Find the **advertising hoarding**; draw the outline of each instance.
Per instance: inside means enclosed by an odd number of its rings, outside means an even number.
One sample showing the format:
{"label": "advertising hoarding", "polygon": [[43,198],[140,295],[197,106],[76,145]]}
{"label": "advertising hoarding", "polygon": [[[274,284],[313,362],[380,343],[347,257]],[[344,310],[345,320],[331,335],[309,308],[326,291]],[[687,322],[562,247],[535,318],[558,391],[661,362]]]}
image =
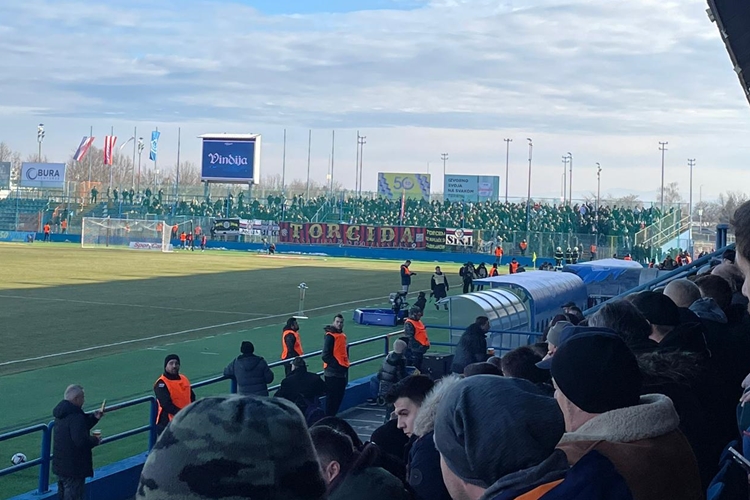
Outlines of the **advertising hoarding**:
{"label": "advertising hoarding", "polygon": [[31,187],[51,189],[60,189],[64,188],[66,167],[65,163],[23,163],[22,166],[20,183],[21,187]]}
{"label": "advertising hoarding", "polygon": [[384,173],[382,172],[378,174],[378,194],[389,199],[400,199],[403,193],[407,199],[420,199],[429,200],[430,196],[431,174],[397,173]]}
{"label": "advertising hoarding", "polygon": [[444,196],[446,200],[453,202],[472,202],[495,201],[499,200],[500,180],[499,176],[458,175],[454,174],[447,174],[444,178]]}
{"label": "advertising hoarding", "polygon": [[249,183],[258,184],[259,178],[261,143],[261,136],[248,134],[208,134],[201,136],[202,142],[201,181],[229,183]]}

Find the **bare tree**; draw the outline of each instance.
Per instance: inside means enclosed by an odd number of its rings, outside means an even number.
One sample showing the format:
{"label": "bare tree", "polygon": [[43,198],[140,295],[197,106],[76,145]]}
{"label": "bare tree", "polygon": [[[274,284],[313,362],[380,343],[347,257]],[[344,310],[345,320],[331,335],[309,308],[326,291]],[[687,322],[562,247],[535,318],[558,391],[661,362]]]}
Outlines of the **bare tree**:
{"label": "bare tree", "polygon": [[[679,184],[676,182],[672,182],[664,186],[664,201],[665,205],[673,205],[682,202],[683,198],[679,191]],[[657,196],[659,200],[661,196],[661,185],[657,189]]]}

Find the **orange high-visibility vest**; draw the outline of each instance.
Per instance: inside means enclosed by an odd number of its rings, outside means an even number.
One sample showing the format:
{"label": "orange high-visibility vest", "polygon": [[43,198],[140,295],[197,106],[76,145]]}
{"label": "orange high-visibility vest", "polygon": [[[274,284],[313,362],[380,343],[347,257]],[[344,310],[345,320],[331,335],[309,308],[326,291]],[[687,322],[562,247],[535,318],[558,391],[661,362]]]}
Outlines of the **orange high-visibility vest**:
{"label": "orange high-visibility vest", "polygon": [[498,269],[494,267],[490,269],[489,276],[491,277],[498,276],[499,274]]}
{"label": "orange high-visibility vest", "polygon": [[527,248],[527,243],[523,242],[521,242],[520,245],[519,245],[522,250],[526,250]]}
{"label": "orange high-visibility vest", "polygon": [[[184,375],[180,374],[180,380],[172,380],[167,378],[163,375],[157,379],[157,383],[160,381],[164,382],[170,394],[173,403],[177,408],[182,409],[191,403],[191,386],[189,380]],[[158,412],[156,422],[159,422],[163,409],[161,405],[159,404]],[[169,421],[173,420],[174,415],[169,414],[168,417]]]}
{"label": "orange high-visibility vest", "polygon": [[293,330],[285,330],[282,335],[282,350],[281,359],[283,360],[288,359],[289,355],[288,349],[285,341],[285,337],[291,333],[295,338],[295,343],[294,350],[298,355],[302,355],[303,353],[300,336],[298,332]]}
{"label": "orange high-visibility vest", "polygon": [[623,260],[628,261],[632,261],[632,258],[629,256],[625,256]]}
{"label": "orange high-visibility vest", "polygon": [[590,247],[590,251],[593,255],[594,254],[597,252],[597,246],[595,245],[591,245]]}
{"label": "orange high-visibility vest", "polygon": [[495,251],[495,256],[498,257],[502,257],[503,255],[503,248],[500,246],[496,246]]}
{"label": "orange high-visibility vest", "polygon": [[44,228],[44,232],[45,234],[49,234],[50,232],[50,226],[49,224],[45,224]]}
{"label": "orange high-visibility vest", "polygon": [[[347,337],[343,332],[341,333],[326,332],[326,335],[331,335],[334,339],[334,345],[333,354],[339,365],[345,368],[349,368],[350,364],[347,348]],[[324,369],[327,368],[327,363],[323,362]]]}
{"label": "orange high-visibility vest", "polygon": [[66,229],[67,227],[67,220],[64,219],[61,223],[61,227],[62,229]]}
{"label": "orange high-visibility vest", "polygon": [[409,268],[404,265],[401,266],[403,273],[408,276],[409,275],[411,274]]}
{"label": "orange high-visibility vest", "polygon": [[514,274],[516,273],[519,266],[519,263],[517,262],[511,262],[509,265],[510,270],[510,274]]}
{"label": "orange high-visibility vest", "polygon": [[412,324],[415,330],[415,340],[423,346],[427,347],[431,346],[428,338],[426,329],[422,321],[419,321],[411,319],[406,319],[404,322]]}

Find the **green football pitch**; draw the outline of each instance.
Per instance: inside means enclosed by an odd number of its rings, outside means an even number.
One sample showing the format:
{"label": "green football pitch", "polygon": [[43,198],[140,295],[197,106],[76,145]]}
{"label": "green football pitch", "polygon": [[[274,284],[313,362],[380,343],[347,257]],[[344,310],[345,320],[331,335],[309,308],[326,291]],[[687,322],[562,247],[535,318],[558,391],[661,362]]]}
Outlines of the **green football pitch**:
{"label": "green football pitch", "polygon": [[[175,352],[182,358],[182,372],[194,382],[218,375],[239,352],[240,342],[249,339],[269,362],[280,358],[282,325],[298,310],[300,282],[308,285],[304,311],[310,319],[300,322],[303,347],[308,352],[322,348],[323,328],[336,313],[343,313],[347,323],[345,330],[350,341],[387,333],[396,329],[356,325],[352,320],[352,311],[358,307],[387,305],[387,295],[400,289],[399,261],[343,259],[295,255],[274,256],[225,251],[160,253],[110,249],[88,250],[67,244],[28,244],[0,244],[0,324],[4,337],[0,353],[0,389],[4,402],[0,418],[0,432],[51,420],[51,409],[58,403],[67,384],[78,383],[86,388],[87,411],[98,407],[105,398],[108,405],[151,394],[153,383],[162,372],[164,355]],[[99,426],[107,437],[148,423],[148,406],[143,405],[107,414]],[[143,434],[94,449],[95,468],[146,450],[147,437]],[[10,456],[21,451],[31,459],[39,456],[40,434],[0,443],[0,464],[10,465]],[[0,479],[0,499],[35,488],[38,467]],[[429,290],[429,279],[435,263],[415,262],[411,268],[417,272],[411,290]],[[383,351],[382,342],[352,348],[352,359],[360,359]],[[427,307],[425,323],[447,324],[446,312]],[[197,390],[198,397],[228,391],[228,381]],[[380,361],[353,368],[351,379],[377,371]],[[442,264],[443,269],[457,289],[459,264]],[[447,341],[447,330],[431,331],[432,341]],[[309,360],[310,368],[321,369],[319,360]],[[275,369],[275,385],[283,376],[282,369]]]}

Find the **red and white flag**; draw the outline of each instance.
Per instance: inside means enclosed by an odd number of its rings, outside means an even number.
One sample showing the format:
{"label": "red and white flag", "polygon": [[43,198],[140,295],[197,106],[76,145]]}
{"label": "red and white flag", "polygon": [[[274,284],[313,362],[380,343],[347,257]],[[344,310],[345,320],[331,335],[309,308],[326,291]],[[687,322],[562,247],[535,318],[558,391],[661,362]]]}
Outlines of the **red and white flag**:
{"label": "red and white flag", "polygon": [[74,155],[74,160],[80,162],[85,156],[94,141],[95,137],[91,136],[84,136],[76,151]]}
{"label": "red and white flag", "polygon": [[104,142],[103,155],[103,163],[106,165],[111,165],[113,158],[113,151],[117,138],[116,136],[105,136]]}

